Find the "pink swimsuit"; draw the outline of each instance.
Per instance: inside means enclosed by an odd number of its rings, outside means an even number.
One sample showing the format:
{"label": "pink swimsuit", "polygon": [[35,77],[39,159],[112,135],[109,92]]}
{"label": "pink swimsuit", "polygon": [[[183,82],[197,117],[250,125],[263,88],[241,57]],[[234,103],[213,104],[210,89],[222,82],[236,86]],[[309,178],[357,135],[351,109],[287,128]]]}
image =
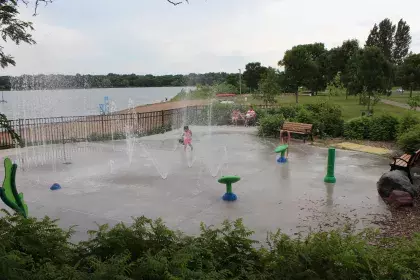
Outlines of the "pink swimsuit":
{"label": "pink swimsuit", "polygon": [[184,132],[184,145],[188,145],[191,144],[192,140],[192,133],[189,129],[188,131]]}

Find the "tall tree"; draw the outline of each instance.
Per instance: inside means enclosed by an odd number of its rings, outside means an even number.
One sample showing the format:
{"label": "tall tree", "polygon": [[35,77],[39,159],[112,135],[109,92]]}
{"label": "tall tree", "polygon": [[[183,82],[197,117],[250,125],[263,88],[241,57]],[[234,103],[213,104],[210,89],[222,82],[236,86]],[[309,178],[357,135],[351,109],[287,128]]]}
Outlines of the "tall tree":
{"label": "tall tree", "polygon": [[420,54],[412,54],[406,58],[402,64],[398,68],[398,72],[397,76],[398,78],[398,82],[402,85],[404,89],[410,89],[410,97],[412,97],[412,91],[420,88]]}
{"label": "tall tree", "polygon": [[394,38],[393,57],[395,63],[398,65],[402,63],[404,58],[408,55],[412,39],[410,33],[410,26],[402,19],[399,20]]}
{"label": "tall tree", "polygon": [[260,82],[264,74],[266,73],[267,69],[266,67],[262,66],[260,62],[253,62],[247,64],[243,73],[243,78],[248,88],[252,91],[257,90]]}
{"label": "tall tree", "polygon": [[350,79],[352,68],[348,66],[351,63],[350,60],[359,53],[360,49],[359,43],[357,39],[354,39],[350,40],[344,41],[341,47],[341,54],[343,62],[342,67],[340,70],[341,74],[341,80],[345,89],[346,98],[347,100],[348,95],[350,92],[348,83],[347,83]]}
{"label": "tall tree", "polygon": [[370,32],[370,33],[368,37],[365,45],[368,46],[379,46],[379,29],[376,23]]}
{"label": "tall tree", "polygon": [[392,23],[390,19],[386,18],[379,23],[379,25],[375,24],[368,37],[366,42],[366,46],[375,46],[379,48],[384,54],[387,59],[397,64],[401,64],[404,58],[408,55],[411,42],[410,27],[403,19],[400,19],[397,26]]}
{"label": "tall tree", "polygon": [[394,36],[396,27],[395,26],[391,21],[391,20],[387,18],[382,21],[381,21],[379,25],[378,46],[382,51],[384,54],[386,59],[387,59],[392,62],[393,56]]}
{"label": "tall tree", "polygon": [[266,71],[266,72],[263,76],[259,85],[259,98],[263,100],[266,105],[269,103],[275,103],[275,96],[279,94],[281,89],[280,90],[279,79],[279,75],[274,68],[269,67]]}
{"label": "tall tree", "polygon": [[355,78],[359,80],[367,94],[367,100],[368,110],[370,110],[371,104],[372,99],[374,98],[375,94],[384,93],[390,88],[390,81],[393,75],[393,68],[390,62],[379,48],[374,46],[372,47],[367,47],[363,50],[359,56],[357,74]]}

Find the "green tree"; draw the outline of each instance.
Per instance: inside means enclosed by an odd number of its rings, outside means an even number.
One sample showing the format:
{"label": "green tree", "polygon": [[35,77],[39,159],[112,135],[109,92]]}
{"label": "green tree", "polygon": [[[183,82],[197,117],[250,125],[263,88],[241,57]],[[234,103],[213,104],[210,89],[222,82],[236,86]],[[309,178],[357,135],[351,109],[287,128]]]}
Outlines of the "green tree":
{"label": "green tree", "polygon": [[[32,23],[30,22],[23,21],[18,18],[19,14],[18,5],[18,0],[0,0],[0,31],[3,41],[11,41],[18,45],[22,42],[30,44],[36,44],[32,37],[30,33],[33,29]],[[16,66],[15,60],[11,55],[4,53],[4,47],[0,45],[0,64],[2,68],[4,68],[10,65]]]}
{"label": "green tree", "polygon": [[357,74],[354,78],[358,79],[366,92],[367,104],[367,109],[371,110],[372,100],[377,99],[377,94],[385,93],[390,87],[390,81],[393,75],[393,70],[392,65],[387,59],[382,51],[378,48],[373,46],[374,47],[365,47],[364,49],[358,57],[358,65]]}
{"label": "green tree", "polygon": [[379,29],[376,23],[373,28],[372,28],[368,37],[365,45],[368,46],[379,46]]}
{"label": "green tree", "polygon": [[259,85],[259,98],[263,100],[266,105],[269,103],[276,103],[275,96],[279,94],[281,89],[279,83],[279,75],[274,68],[269,67],[261,80],[260,84]]}
{"label": "green tree", "polygon": [[398,64],[402,63],[404,58],[408,55],[411,42],[410,27],[403,19],[400,19],[397,26],[392,23],[390,19],[386,18],[379,23],[379,27],[376,23],[370,32],[366,42],[366,46],[375,46],[381,49],[387,59]]}
{"label": "green tree", "polygon": [[226,81],[226,83],[231,85],[237,89],[239,89],[239,74],[229,74],[226,78],[225,83]]}
{"label": "green tree", "polygon": [[[34,44],[36,43],[30,33],[34,29],[32,23],[27,21],[23,21],[18,18],[19,14],[18,6],[19,2],[18,0],[0,0],[0,34],[4,42],[10,41],[18,45],[21,43]],[[4,129],[9,133],[16,144],[21,144],[21,140],[19,136],[10,125],[10,124],[7,118],[4,114],[0,114],[0,127]],[[4,47],[0,45],[0,66],[4,68],[10,65],[16,66],[15,59],[11,55],[4,52]],[[35,15],[39,2],[52,2],[47,0],[35,0]],[[28,1],[21,0],[22,3],[28,4]]]}
{"label": "green tree", "polygon": [[410,33],[410,26],[402,19],[401,18],[397,25],[396,32],[394,38],[393,58],[394,60],[398,65],[402,63],[405,57],[408,55],[410,46],[412,39]]}
{"label": "green tree", "polygon": [[342,82],[341,78],[341,74],[342,73],[338,72],[332,81],[330,81],[327,85],[327,91],[330,97],[333,96],[338,96],[343,94],[346,90]]}
{"label": "green tree", "polygon": [[260,62],[251,62],[246,65],[245,70],[243,73],[243,78],[248,88],[252,91],[257,90],[260,82],[264,74],[266,73],[267,69],[266,67],[262,66]]}
{"label": "green tree", "polygon": [[420,88],[420,54],[413,54],[408,56],[398,68],[397,80],[404,89],[410,89],[410,97],[412,97],[412,91]]}
{"label": "green tree", "polygon": [[325,67],[327,60],[327,52],[323,43],[313,43],[315,44],[299,45],[294,47],[290,50],[287,50],[282,60],[277,63],[281,66],[284,66],[285,70],[285,79],[291,87],[295,88],[296,99],[296,103],[298,103],[298,86],[304,86],[316,93],[316,92],[325,88],[326,87],[325,72]]}
{"label": "green tree", "polygon": [[391,62],[393,58],[394,36],[396,27],[395,26],[391,21],[391,20],[387,18],[380,22],[379,27],[378,42],[378,46],[382,51],[387,59]]}
{"label": "green tree", "polygon": [[346,89],[346,99],[349,92],[348,87],[348,83],[351,79],[352,72],[348,72],[353,69],[349,65],[351,58],[357,54],[360,49],[358,40],[352,39],[343,42],[342,46],[335,48],[331,49],[328,53],[327,58],[327,62],[325,66],[326,70],[325,71],[326,80],[330,82],[333,81],[337,73],[340,72],[340,78],[343,84]]}

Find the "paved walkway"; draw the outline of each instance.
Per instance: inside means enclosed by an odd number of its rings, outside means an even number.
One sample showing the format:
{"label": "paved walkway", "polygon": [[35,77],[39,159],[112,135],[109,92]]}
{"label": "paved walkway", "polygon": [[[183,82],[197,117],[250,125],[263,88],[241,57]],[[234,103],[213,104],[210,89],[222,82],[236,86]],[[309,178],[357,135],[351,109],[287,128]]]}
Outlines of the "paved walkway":
{"label": "paved walkway", "polygon": [[[381,99],[381,102],[386,104],[399,107],[403,108],[408,109],[410,110],[410,106],[409,106],[406,104],[390,100],[386,99]],[[420,111],[420,107],[417,107],[416,110],[419,111]]]}

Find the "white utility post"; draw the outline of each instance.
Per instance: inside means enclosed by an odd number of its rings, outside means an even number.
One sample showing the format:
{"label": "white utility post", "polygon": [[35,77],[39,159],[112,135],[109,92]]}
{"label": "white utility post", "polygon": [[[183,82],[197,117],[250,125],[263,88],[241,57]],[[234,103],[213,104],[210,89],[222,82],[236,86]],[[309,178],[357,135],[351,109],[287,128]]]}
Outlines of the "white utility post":
{"label": "white utility post", "polygon": [[237,69],[239,70],[239,80],[240,92],[241,95],[242,91],[241,85],[242,87],[241,80],[241,69]]}

